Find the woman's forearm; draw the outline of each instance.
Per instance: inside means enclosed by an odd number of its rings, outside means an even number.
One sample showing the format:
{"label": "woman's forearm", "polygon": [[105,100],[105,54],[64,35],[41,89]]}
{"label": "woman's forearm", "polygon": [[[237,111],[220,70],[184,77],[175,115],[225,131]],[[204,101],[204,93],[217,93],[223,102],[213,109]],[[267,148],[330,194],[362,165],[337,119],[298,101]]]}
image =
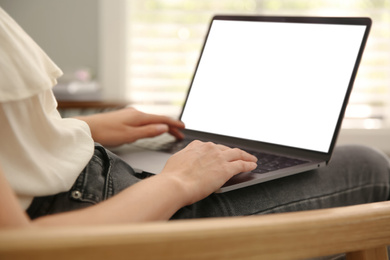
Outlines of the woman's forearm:
{"label": "woman's forearm", "polygon": [[117,195],[97,205],[87,208],[70,212],[51,215],[39,218],[33,221],[33,225],[40,226],[77,225],[94,225],[99,224],[122,223],[151,221],[162,220],[168,220],[175,212],[186,204],[185,194],[179,184],[175,179],[160,175],[156,175],[140,182],[123,191]]}

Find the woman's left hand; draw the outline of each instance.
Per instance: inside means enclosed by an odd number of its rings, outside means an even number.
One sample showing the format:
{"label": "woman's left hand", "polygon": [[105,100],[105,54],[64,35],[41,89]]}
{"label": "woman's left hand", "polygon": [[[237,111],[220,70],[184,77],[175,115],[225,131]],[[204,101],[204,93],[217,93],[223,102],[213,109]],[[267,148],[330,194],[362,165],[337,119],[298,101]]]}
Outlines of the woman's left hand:
{"label": "woman's left hand", "polygon": [[139,139],[149,137],[154,137],[167,132],[169,133],[178,139],[182,139],[184,137],[180,130],[184,128],[184,123],[165,116],[155,115],[141,112],[133,108],[126,108],[115,111],[87,116],[81,116],[77,118],[86,122],[89,126],[94,140],[105,146],[111,146],[111,147],[133,142]]}

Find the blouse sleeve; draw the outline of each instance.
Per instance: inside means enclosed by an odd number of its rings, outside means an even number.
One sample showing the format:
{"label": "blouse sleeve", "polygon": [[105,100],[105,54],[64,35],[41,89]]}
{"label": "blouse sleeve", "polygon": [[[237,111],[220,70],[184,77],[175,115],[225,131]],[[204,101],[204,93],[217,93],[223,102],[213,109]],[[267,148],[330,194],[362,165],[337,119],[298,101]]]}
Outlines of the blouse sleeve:
{"label": "blouse sleeve", "polygon": [[62,72],[45,53],[4,10],[0,6],[0,96],[0,102],[14,101],[30,97],[53,87],[57,82],[57,78],[61,76]]}

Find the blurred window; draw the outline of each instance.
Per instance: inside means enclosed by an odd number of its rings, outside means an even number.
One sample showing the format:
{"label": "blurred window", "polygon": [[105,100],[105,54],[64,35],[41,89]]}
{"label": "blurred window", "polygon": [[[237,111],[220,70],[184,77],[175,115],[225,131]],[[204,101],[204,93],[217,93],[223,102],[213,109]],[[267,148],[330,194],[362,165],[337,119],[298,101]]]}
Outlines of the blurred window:
{"label": "blurred window", "polygon": [[128,50],[126,78],[126,90],[127,96],[138,108],[150,112],[177,116],[184,101],[185,97],[211,17],[216,14],[292,15],[319,16],[369,16],[373,21],[373,25],[354,86],[343,127],[348,128],[369,129],[390,128],[390,1],[386,0],[288,0],[284,1],[266,0],[129,0],[128,29]]}

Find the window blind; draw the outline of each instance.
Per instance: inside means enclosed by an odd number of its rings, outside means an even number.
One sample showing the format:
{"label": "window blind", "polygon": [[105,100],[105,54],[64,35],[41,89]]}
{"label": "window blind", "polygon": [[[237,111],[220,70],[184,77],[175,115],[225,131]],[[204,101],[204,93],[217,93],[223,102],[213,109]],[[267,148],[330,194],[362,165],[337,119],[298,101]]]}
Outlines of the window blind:
{"label": "window blind", "polygon": [[126,74],[126,96],[136,107],[147,112],[178,116],[186,94],[211,17],[215,14],[229,14],[295,15],[318,16],[367,16],[374,20],[370,35],[354,86],[343,127],[368,129],[379,128],[390,128],[390,0],[320,0],[314,1],[293,0],[285,1],[261,0],[127,0],[129,8],[127,18],[129,31],[128,36],[128,52]]}

